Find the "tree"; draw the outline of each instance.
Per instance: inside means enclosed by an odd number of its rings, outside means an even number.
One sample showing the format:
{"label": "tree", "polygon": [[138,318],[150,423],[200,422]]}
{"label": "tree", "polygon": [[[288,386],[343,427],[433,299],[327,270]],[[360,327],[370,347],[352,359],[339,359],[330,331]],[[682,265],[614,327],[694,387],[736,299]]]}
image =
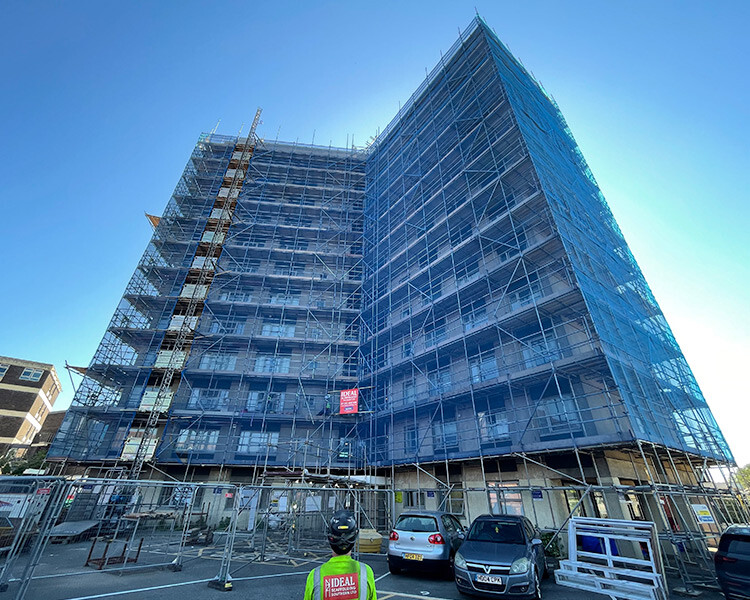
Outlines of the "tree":
{"label": "tree", "polygon": [[736,474],[737,480],[741,487],[745,489],[750,490],[750,464],[748,464],[743,467],[739,469]]}
{"label": "tree", "polygon": [[40,469],[45,460],[47,452],[46,450],[39,450],[33,455],[29,456],[27,455],[21,458],[15,458],[8,455],[0,460],[0,473],[8,475],[21,475],[27,469]]}

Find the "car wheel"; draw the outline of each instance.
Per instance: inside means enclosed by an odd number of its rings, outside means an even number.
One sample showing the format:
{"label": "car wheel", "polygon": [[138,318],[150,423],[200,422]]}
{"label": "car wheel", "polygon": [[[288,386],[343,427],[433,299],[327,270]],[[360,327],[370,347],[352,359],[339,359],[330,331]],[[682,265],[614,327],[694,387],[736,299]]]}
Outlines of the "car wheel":
{"label": "car wheel", "polygon": [[542,600],[541,580],[540,579],[538,569],[534,568],[534,591],[533,600]]}
{"label": "car wheel", "polygon": [[388,568],[390,573],[393,574],[400,574],[402,571],[402,569],[395,566],[389,561],[388,562]]}

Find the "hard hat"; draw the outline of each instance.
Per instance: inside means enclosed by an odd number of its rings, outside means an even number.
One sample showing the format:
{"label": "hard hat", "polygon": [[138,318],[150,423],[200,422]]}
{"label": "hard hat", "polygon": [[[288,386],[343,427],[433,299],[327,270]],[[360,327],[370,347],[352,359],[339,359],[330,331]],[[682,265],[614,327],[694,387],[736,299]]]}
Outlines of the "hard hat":
{"label": "hard hat", "polygon": [[354,517],[349,511],[343,510],[335,512],[332,517],[329,525],[328,538],[330,544],[334,552],[340,555],[348,553],[353,547],[356,541],[359,531],[358,526]]}

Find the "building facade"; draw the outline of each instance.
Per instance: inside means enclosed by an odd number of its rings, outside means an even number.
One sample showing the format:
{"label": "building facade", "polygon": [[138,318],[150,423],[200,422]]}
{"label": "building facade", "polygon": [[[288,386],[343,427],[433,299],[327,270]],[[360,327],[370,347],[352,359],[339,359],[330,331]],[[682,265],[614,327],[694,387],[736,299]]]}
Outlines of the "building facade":
{"label": "building facade", "polygon": [[[391,476],[393,485],[418,488],[420,472],[447,488],[455,483],[483,485],[521,481],[562,482],[568,472],[577,481],[648,480],[643,444],[659,459],[672,453],[720,464],[732,463],[732,456],[688,366],[555,102],[477,17],[383,133],[366,149],[336,149],[213,135],[202,135],[84,378],[49,454],[57,461],[140,471],[145,464],[185,477],[221,478],[310,473],[325,475],[368,471]],[[340,391],[360,389],[360,414],[338,415]],[[518,475],[520,457],[559,475]],[[643,457],[643,468],[621,468],[636,453]]]}
{"label": "building facade", "polygon": [[365,158],[362,152],[282,143],[250,144],[249,140],[211,135],[200,139],[86,374],[50,454],[84,464],[116,465],[128,469],[141,457],[183,477],[191,470],[233,465],[250,473],[271,468],[350,469],[362,464],[363,452],[356,442],[354,418],[338,418],[338,390],[357,387],[359,293],[361,284],[361,240]]}
{"label": "building facade", "polygon": [[55,402],[62,388],[53,365],[8,357],[0,356],[0,456],[11,454],[18,457],[26,454],[34,439],[41,429]]}

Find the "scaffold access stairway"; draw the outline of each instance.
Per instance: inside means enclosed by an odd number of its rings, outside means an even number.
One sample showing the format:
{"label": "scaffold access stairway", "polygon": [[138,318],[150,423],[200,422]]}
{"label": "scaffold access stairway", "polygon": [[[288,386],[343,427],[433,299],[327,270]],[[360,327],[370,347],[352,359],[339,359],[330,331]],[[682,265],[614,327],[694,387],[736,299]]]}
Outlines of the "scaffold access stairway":
{"label": "scaffold access stairway", "polygon": [[139,477],[144,464],[155,452],[158,439],[157,427],[169,408],[174,394],[176,376],[178,383],[192,345],[198,321],[203,311],[204,302],[216,271],[217,262],[233,217],[237,202],[257,141],[256,130],[260,120],[261,108],[256,113],[248,135],[244,142],[238,138],[234,153],[224,176],[224,181],[217,195],[214,206],[199,243],[199,260],[194,261],[180,292],[180,298],[186,302],[178,302],[155,363],[154,375],[158,381],[158,388],[145,391],[139,408],[149,412],[144,424],[132,425],[130,437],[139,439],[129,476],[135,479]]}

